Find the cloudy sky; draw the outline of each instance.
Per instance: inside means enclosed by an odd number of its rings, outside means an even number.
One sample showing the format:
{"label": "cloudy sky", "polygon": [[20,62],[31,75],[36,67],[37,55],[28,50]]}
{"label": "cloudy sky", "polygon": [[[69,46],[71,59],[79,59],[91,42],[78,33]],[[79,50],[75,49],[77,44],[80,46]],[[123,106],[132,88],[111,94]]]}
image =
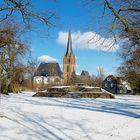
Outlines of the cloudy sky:
{"label": "cloudy sky", "polygon": [[[50,32],[49,37],[45,37],[45,33],[44,26],[39,27],[41,31],[40,34],[33,34],[31,41],[31,49],[33,53],[33,57],[37,58],[41,62],[53,62],[58,61],[62,68],[63,61],[63,57],[66,50],[67,39],[69,30],[71,31],[73,47],[74,52],[76,56],[77,62],[77,73],[81,73],[82,70],[86,70],[93,74],[97,74],[98,67],[103,67],[107,73],[114,73],[116,69],[120,64],[120,60],[117,54],[119,49],[119,45],[114,43],[113,37],[109,36],[104,30],[108,24],[109,20],[105,19],[98,18],[101,17],[103,8],[102,4],[97,0],[95,0],[93,7],[89,7],[84,3],[78,0],[60,0],[57,2],[48,2],[47,8],[52,9],[56,12],[59,17],[57,23],[58,27],[51,29]],[[41,5],[39,1],[35,1],[34,5],[37,5],[39,9],[45,9],[46,7],[45,5]]]}

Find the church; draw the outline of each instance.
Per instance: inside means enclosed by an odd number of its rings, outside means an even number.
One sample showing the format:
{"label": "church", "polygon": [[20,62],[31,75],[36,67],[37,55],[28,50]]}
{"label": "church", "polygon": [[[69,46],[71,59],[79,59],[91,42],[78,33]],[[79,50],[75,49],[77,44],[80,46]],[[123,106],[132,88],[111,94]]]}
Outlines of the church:
{"label": "church", "polygon": [[[68,39],[67,44],[66,51],[63,58],[63,72],[62,72],[58,63],[57,62],[45,63],[41,63],[37,69],[36,73],[35,74],[33,79],[33,83],[38,85],[57,84],[66,84],[66,85],[70,83],[72,78],[73,74],[76,75],[76,59],[75,55],[73,51],[72,44],[71,32],[69,31],[68,35]],[[89,72],[83,71],[82,72],[80,76],[77,75],[77,77],[79,77],[83,79],[87,79],[87,76],[89,79],[89,74],[86,74]]]}
{"label": "church", "polygon": [[72,43],[71,34],[69,30],[67,45],[67,47],[63,60],[63,74],[58,63],[57,62],[45,63],[41,63],[37,69],[37,70],[34,75],[33,82],[35,84],[41,85],[48,84],[68,84],[72,76],[72,74],[76,72],[76,61],[74,53],[72,47]]}

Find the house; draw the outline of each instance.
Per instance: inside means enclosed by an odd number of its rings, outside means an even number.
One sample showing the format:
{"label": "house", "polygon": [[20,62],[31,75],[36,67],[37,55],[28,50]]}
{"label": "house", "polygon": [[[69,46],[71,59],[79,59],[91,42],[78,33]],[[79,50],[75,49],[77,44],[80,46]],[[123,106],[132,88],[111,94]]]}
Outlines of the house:
{"label": "house", "polygon": [[61,77],[57,76],[46,76],[48,77],[44,76],[35,76],[34,78],[34,82],[33,80],[34,84],[41,84],[39,85],[44,84],[44,85],[47,84],[59,84],[63,82],[63,79]]}
{"label": "house", "polygon": [[38,68],[36,72],[35,73],[33,80],[33,83],[39,85],[54,84],[61,84],[63,81],[62,73],[63,74],[58,63],[56,62],[53,62],[49,63],[41,63]]}
{"label": "house", "polygon": [[89,77],[90,76],[88,71],[84,70],[82,70],[81,75],[81,76],[85,76]]}
{"label": "house", "polygon": [[106,77],[102,84],[102,88],[108,91],[109,92],[116,94],[124,94],[131,93],[131,89],[130,84],[121,77],[116,77],[112,75],[108,75],[110,76]]}

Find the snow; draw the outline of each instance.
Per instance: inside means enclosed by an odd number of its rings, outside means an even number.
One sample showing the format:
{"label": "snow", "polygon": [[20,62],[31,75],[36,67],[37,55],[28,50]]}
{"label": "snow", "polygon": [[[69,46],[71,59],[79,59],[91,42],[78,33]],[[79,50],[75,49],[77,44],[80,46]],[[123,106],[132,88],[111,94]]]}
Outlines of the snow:
{"label": "snow", "polygon": [[[97,92],[68,92],[74,94],[74,93],[83,94],[88,94],[86,93],[90,94],[94,94],[98,93],[103,94],[103,92],[101,91]],[[110,94],[111,94],[111,93],[110,92]]]}
{"label": "snow", "polygon": [[133,95],[125,96],[116,96],[116,99],[92,99],[84,98],[80,99],[60,98],[33,97],[32,98],[33,92],[25,92],[21,94],[12,94],[12,93],[8,96],[1,96],[0,113],[0,140],[140,140],[140,96],[131,96]]}
{"label": "snow", "polygon": [[109,92],[106,90],[102,88],[101,87],[101,92],[110,94],[114,95],[110,92]]}
{"label": "snow", "polygon": [[100,89],[100,87],[88,86],[80,86],[81,88],[92,89]]}
{"label": "snow", "polygon": [[58,89],[69,88],[71,86],[54,86],[50,88],[53,88],[56,89],[54,88]]}

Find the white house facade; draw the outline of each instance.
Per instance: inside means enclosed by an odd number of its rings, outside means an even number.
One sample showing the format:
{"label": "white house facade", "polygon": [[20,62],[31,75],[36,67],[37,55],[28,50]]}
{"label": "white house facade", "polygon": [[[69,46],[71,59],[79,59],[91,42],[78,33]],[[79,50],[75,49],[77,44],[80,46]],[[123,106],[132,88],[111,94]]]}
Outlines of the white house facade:
{"label": "white house facade", "polygon": [[35,76],[33,80],[33,83],[36,84],[60,84],[64,81],[63,80],[61,77],[57,76],[46,76],[48,77],[42,76]]}

